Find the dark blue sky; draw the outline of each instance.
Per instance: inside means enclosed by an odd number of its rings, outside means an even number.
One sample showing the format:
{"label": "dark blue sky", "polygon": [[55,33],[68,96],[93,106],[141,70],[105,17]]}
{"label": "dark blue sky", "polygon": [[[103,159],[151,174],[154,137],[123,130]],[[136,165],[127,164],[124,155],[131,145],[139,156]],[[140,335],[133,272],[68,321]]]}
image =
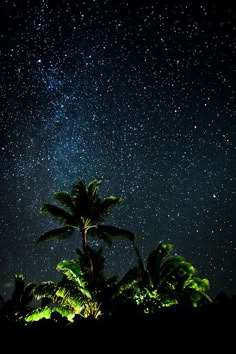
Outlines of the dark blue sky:
{"label": "dark blue sky", "polygon": [[[236,292],[235,273],[235,171],[235,14],[231,7],[202,3],[170,5],[165,1],[96,1],[2,0],[0,4],[0,55],[1,183],[0,282],[2,295],[9,294],[15,273],[25,273],[28,280],[41,281],[56,276],[55,266],[59,260],[73,258],[79,241],[53,242],[37,246],[35,242],[40,234],[52,227],[52,223],[38,212],[44,202],[52,202],[53,191],[69,189],[78,176],[87,180],[103,177],[102,194],[114,193],[122,197],[124,202],[107,221],[135,232],[144,258],[160,240],[174,243],[176,252],[185,257],[210,281],[212,295],[223,290],[230,294]],[[129,243],[119,241],[106,251],[108,272],[122,274],[136,261]]]}

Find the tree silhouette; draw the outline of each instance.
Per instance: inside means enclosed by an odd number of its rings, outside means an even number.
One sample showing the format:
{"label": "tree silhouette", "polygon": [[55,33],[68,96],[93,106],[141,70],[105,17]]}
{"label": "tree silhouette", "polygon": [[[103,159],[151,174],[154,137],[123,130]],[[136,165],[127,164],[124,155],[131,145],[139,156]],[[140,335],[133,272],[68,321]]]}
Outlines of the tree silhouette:
{"label": "tree silhouette", "polygon": [[1,317],[7,320],[13,321],[17,321],[23,319],[24,315],[30,310],[30,304],[34,297],[34,290],[36,285],[34,283],[25,281],[25,276],[21,274],[15,274],[15,283],[13,292],[11,298],[5,301],[1,298],[3,304],[1,310]]}
{"label": "tree silhouette", "polygon": [[154,312],[159,308],[176,304],[182,304],[196,307],[212,301],[206,293],[209,287],[209,283],[207,279],[198,278],[196,269],[182,257],[177,255],[172,255],[173,245],[169,243],[161,243],[149,254],[145,268],[137,246],[135,249],[137,255],[138,265],[136,272],[132,272],[136,278],[136,282],[135,291],[133,295],[136,300],[137,304],[142,306],[145,312]]}
{"label": "tree silhouette", "polygon": [[110,244],[112,239],[122,237],[132,241],[134,240],[134,234],[131,232],[117,227],[105,225],[101,223],[106,215],[116,206],[121,202],[121,198],[112,195],[101,199],[98,195],[100,183],[103,181],[95,179],[86,184],[83,180],[79,178],[77,183],[72,188],[71,193],[63,191],[54,194],[54,199],[60,203],[63,208],[56,206],[57,205],[46,204],[41,208],[41,212],[49,215],[58,220],[64,226],[59,228],[48,231],[39,238],[38,242],[53,239],[64,239],[70,236],[75,231],[80,231],[82,238],[83,251],[85,252],[87,247],[87,240],[88,236],[92,236],[97,237],[106,241]]}

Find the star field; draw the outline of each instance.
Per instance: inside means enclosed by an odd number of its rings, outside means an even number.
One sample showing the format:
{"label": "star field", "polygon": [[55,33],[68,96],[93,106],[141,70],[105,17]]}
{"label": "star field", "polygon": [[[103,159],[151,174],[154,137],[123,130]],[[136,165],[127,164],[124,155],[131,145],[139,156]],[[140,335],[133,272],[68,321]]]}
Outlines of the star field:
{"label": "star field", "polygon": [[[235,273],[236,244],[235,239],[235,126],[235,50],[236,16],[231,7],[206,3],[172,5],[165,1],[96,1],[2,0],[0,4],[0,85],[1,157],[0,292],[4,295],[9,293],[15,273],[25,273],[29,280],[39,281],[57,277],[55,266],[60,259],[72,259],[79,244],[77,237],[67,242],[49,242],[42,245],[34,244],[40,235],[56,224],[40,214],[39,209],[44,202],[52,202],[52,195],[56,190],[69,189],[78,176],[88,180],[103,177],[102,195],[111,193],[121,196],[124,201],[106,221],[134,232],[144,258],[161,240],[174,243],[176,252],[185,257],[199,270],[199,275],[209,278],[212,295],[221,291],[236,292]],[[108,272],[123,274],[135,261],[135,255],[127,241],[118,241],[110,248],[105,247]]]}

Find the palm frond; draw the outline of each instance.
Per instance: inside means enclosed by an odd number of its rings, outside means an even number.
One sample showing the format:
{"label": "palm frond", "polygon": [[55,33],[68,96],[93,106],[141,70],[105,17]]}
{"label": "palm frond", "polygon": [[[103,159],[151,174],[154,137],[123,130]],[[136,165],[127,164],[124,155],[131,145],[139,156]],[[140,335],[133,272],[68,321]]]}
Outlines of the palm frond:
{"label": "palm frond", "polygon": [[84,309],[85,305],[90,299],[87,298],[82,292],[76,291],[72,291],[70,287],[70,290],[65,287],[59,287],[57,293],[57,295],[60,299],[60,305],[64,307],[64,306],[68,307],[73,310],[73,312],[77,314],[81,314]]}
{"label": "palm frond", "polygon": [[75,315],[74,311],[68,308],[57,306],[59,307],[55,306],[57,307],[53,307],[53,312],[55,312],[59,313],[62,317],[65,317],[69,320],[67,321],[73,322],[73,320],[75,316]]}
{"label": "palm frond", "polygon": [[19,304],[21,301],[21,297],[24,292],[25,286],[25,276],[22,274],[15,274],[15,283],[13,292],[12,297],[13,302]]}
{"label": "palm frond", "polygon": [[88,236],[91,236],[95,238],[100,238],[98,239],[102,240],[108,244],[108,246],[111,246],[112,244],[112,240],[110,236],[111,235],[105,234],[107,233],[100,232],[96,229],[98,228],[90,228],[88,232]]}
{"label": "palm frond", "polygon": [[161,242],[149,255],[147,259],[147,269],[150,273],[152,275],[157,273],[158,269],[160,269],[163,261],[166,257],[170,255],[170,254],[173,249],[173,245],[169,243],[163,243]]}
{"label": "palm frond", "polygon": [[121,198],[111,195],[102,200],[98,195],[99,187],[103,180],[94,179],[87,184],[80,177],[77,182],[73,185],[70,193],[63,191],[54,194],[54,197],[66,210],[55,205],[50,204],[46,204],[41,208],[41,212],[49,215],[60,222],[63,226],[63,228],[59,228],[48,232],[41,236],[38,242],[46,240],[57,239],[65,239],[72,233],[73,228],[78,230],[81,232],[83,248],[83,252],[87,246],[87,236],[89,235],[96,236],[111,245],[112,239],[117,239],[119,238],[134,241],[134,235],[132,232],[112,226],[98,225],[102,220],[104,216],[114,207],[121,202]]}
{"label": "palm frond", "polygon": [[72,186],[71,197],[73,202],[76,207],[80,206],[81,202],[82,201],[86,199],[87,195],[87,190],[85,182],[81,179],[79,178],[77,183],[76,183]]}
{"label": "palm frond", "polygon": [[101,209],[103,213],[104,214],[108,213],[111,209],[118,205],[122,202],[122,199],[119,197],[111,195],[111,196],[106,197],[102,203],[101,208]]}
{"label": "palm frond", "polygon": [[177,281],[180,285],[185,283],[188,279],[195,278],[197,271],[192,264],[188,262],[184,259],[183,258],[180,264],[175,273],[175,277]]}
{"label": "palm frond", "polygon": [[178,272],[180,268],[184,261],[184,260],[182,257],[178,256],[170,256],[168,257],[162,261],[160,272],[160,277],[158,286],[160,287],[163,283],[166,284],[169,282],[174,282],[176,275],[178,275]]}
{"label": "palm frond", "polygon": [[95,179],[93,180],[88,183],[87,190],[88,199],[94,199],[95,195],[96,197],[99,190],[100,185],[102,182],[102,180],[99,180]]}
{"label": "palm frond", "polygon": [[[46,282],[42,283],[36,288],[35,293],[35,298],[39,300],[46,299],[50,299],[53,303],[52,309],[58,308],[64,310],[65,309],[70,310],[70,313],[76,314],[80,314],[84,310],[86,301],[90,301],[91,295],[84,289],[77,287],[77,283],[72,282],[66,283],[63,281],[57,284],[53,282]],[[42,309],[47,309],[51,307],[46,306]],[[48,314],[48,311],[45,312]]]}
{"label": "palm frond", "polygon": [[46,319],[50,319],[53,311],[52,308],[48,307],[43,307],[45,308],[39,308],[33,311],[25,317],[25,321],[28,322],[38,321],[44,318]]}
{"label": "palm frond", "polygon": [[53,313],[57,312],[58,313],[63,317],[65,317],[70,321],[72,321],[75,315],[70,309],[64,308],[59,306],[51,307],[45,306],[47,307],[39,308],[33,311],[25,317],[25,321],[27,322],[31,322],[38,321],[44,318],[46,319],[50,319]]}
{"label": "palm frond", "polygon": [[127,230],[112,226],[106,225],[97,225],[96,228],[90,229],[89,232],[93,231],[92,232],[93,235],[97,235],[98,237],[103,239],[107,241],[107,240],[111,241],[112,239],[116,239],[118,238],[123,239],[127,239],[131,241],[134,241],[135,237],[133,233]]}
{"label": "palm frond", "polygon": [[138,263],[139,267],[139,271],[141,275],[141,277],[144,281],[146,277],[146,273],[144,263],[143,263],[141,255],[137,246],[135,245],[134,244],[134,249],[137,256]]}
{"label": "palm frond", "polygon": [[75,225],[76,223],[74,217],[64,210],[54,205],[48,204],[46,204],[40,209],[41,213],[52,216],[54,218],[63,224],[68,224]]}
{"label": "palm frond", "polygon": [[68,239],[72,234],[74,230],[74,228],[69,226],[64,226],[66,227],[57,228],[49,231],[40,236],[38,240],[37,239],[37,243],[48,240],[59,240]]}
{"label": "palm frond", "polygon": [[73,281],[77,283],[83,276],[83,273],[80,266],[79,262],[75,262],[74,260],[70,261],[71,260],[65,260],[59,263],[58,264],[56,268],[58,271],[62,271],[67,277],[68,279]]}
{"label": "palm frond", "polygon": [[179,256],[169,256],[163,263],[161,271],[162,276],[165,277],[170,276],[170,275],[176,279],[178,283],[185,282],[186,279],[195,275],[196,274],[196,270],[192,265],[192,264],[186,261],[183,257]]}
{"label": "palm frond", "polygon": [[138,267],[134,267],[130,269],[129,269],[118,283],[117,286],[118,284],[117,288],[119,289],[119,293],[121,293],[125,290],[132,288],[136,285],[138,284],[139,278],[139,272],[137,268]]}
{"label": "palm frond", "polygon": [[34,290],[36,286],[34,283],[30,282],[31,283],[27,283],[25,287],[24,291],[21,298],[21,301],[23,305],[27,305],[33,300],[34,296]]}
{"label": "palm frond", "polygon": [[57,200],[62,206],[68,208],[73,214],[74,210],[74,206],[73,202],[69,193],[65,191],[61,191],[63,192],[57,192],[53,195],[55,200]]}
{"label": "palm frond", "polygon": [[51,281],[46,281],[48,282],[43,282],[36,287],[34,292],[34,296],[37,300],[46,299],[44,298],[49,299],[53,301],[56,301],[57,299],[56,293],[58,289],[58,285],[55,283]]}
{"label": "palm frond", "polygon": [[87,290],[83,288],[78,288],[71,286],[72,284],[65,286],[60,286],[56,294],[60,300],[59,303],[62,308],[69,308],[74,314],[78,314],[86,318],[91,316],[97,318],[101,313],[100,308],[101,304],[92,298],[91,294]]}
{"label": "palm frond", "polygon": [[203,299],[207,301],[205,302],[212,303],[213,302],[211,297],[207,294],[206,295],[205,291],[200,291],[202,298]]}
{"label": "palm frond", "polygon": [[86,184],[82,179],[79,179],[77,183],[72,187],[71,196],[73,203],[75,207],[75,211],[76,215],[80,218],[82,217],[87,218],[92,218],[93,215],[92,215],[91,211],[93,208],[94,201],[89,199],[88,196],[88,192]]}
{"label": "palm frond", "polygon": [[191,304],[191,305],[195,307],[200,306],[204,304],[208,304],[212,302],[211,298],[203,291],[193,288],[185,288],[180,295],[183,298],[188,300]]}
{"label": "palm frond", "polygon": [[85,279],[84,280],[84,275],[81,269],[79,262],[73,261],[61,261],[57,266],[57,270],[61,271],[66,275],[67,279],[75,283],[79,288],[79,289],[86,297],[91,298],[91,295],[87,289],[87,283]]}
{"label": "palm frond", "polygon": [[201,291],[205,291],[209,290],[209,280],[205,278],[202,279],[198,277],[192,277],[188,279],[187,280],[184,285],[185,288],[190,288],[195,289]]}
{"label": "palm frond", "polygon": [[204,292],[209,290],[210,286],[209,280],[206,278],[202,278],[202,279],[197,277],[193,278],[195,279],[195,283],[197,283],[198,289],[200,289],[201,291],[205,291]]}
{"label": "palm frond", "polygon": [[185,293],[191,298],[194,305],[197,306],[200,302],[204,302],[207,303],[212,302],[212,300],[209,295],[205,294],[207,293],[205,292],[209,290],[209,283],[208,279],[204,278],[195,277],[193,276],[186,280],[186,281],[182,290],[184,294]]}

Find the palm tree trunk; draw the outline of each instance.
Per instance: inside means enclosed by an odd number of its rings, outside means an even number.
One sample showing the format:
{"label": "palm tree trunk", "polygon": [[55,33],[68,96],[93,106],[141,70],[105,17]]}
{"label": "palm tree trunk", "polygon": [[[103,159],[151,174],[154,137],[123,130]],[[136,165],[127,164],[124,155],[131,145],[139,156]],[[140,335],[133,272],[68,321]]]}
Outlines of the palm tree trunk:
{"label": "palm tree trunk", "polygon": [[93,262],[89,253],[87,253],[88,248],[87,241],[87,232],[86,228],[83,227],[81,231],[82,235],[82,243],[84,255],[88,256],[89,257],[89,261],[90,271],[89,273],[90,279],[91,284],[93,281],[94,275],[94,271]]}
{"label": "palm tree trunk", "polygon": [[82,245],[84,254],[85,254],[87,247],[87,233],[85,229],[84,228],[81,230],[82,236]]}
{"label": "palm tree trunk", "polygon": [[140,270],[142,277],[146,276],[145,275],[145,269],[142,259],[141,255],[137,246],[137,245],[134,244],[134,248],[137,258]]}

